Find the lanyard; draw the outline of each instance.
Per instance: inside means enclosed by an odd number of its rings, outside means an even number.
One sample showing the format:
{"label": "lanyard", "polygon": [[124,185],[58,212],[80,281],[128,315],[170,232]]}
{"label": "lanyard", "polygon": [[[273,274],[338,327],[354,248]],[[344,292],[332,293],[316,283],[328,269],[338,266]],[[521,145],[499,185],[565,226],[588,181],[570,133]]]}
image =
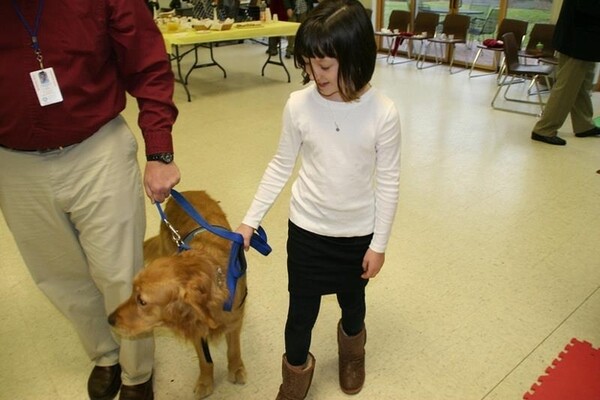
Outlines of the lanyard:
{"label": "lanyard", "polygon": [[42,60],[43,60],[41,51],[38,40],[38,34],[43,6],[45,0],[38,0],[38,7],[33,28],[29,25],[17,3],[16,0],[12,0],[13,6],[17,14],[23,25],[31,37],[32,45],[36,58],[40,65],[40,69],[44,68]]}

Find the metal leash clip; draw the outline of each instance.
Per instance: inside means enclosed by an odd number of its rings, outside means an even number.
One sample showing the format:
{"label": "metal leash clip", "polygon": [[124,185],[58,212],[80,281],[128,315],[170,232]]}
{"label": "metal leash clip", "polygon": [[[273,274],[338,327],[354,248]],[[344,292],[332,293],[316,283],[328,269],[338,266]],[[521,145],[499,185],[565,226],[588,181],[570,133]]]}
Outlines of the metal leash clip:
{"label": "metal leash clip", "polygon": [[179,233],[165,217],[163,221],[171,233],[171,237],[173,241],[177,244],[178,248],[182,248],[185,247],[185,244],[181,238],[180,234]]}

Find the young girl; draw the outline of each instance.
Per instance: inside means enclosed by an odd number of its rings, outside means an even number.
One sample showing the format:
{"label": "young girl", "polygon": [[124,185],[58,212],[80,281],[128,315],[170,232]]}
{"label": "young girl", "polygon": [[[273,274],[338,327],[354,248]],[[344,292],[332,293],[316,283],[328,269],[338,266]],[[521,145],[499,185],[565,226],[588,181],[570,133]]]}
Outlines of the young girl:
{"label": "young girl", "polygon": [[277,399],[304,399],[311,383],[316,359],[309,352],[312,330],[318,314],[322,295],[335,293],[341,309],[341,320],[338,324],[339,374],[341,390],[349,394],[358,393],[362,388],[365,377],[364,365],[366,333],[364,322],[366,313],[365,287],[369,279],[376,277],[383,265],[385,252],[397,206],[399,182],[400,144],[400,126],[398,114],[393,102],[369,84],[375,68],[376,46],[372,24],[363,6],[356,0],[323,0],[300,26],[295,39],[295,64],[303,70],[304,83],[314,82],[290,95],[283,113],[283,126],[278,150],[266,170],[253,201],[237,232],[243,234],[246,247],[253,232],[259,225],[293,172],[297,157],[301,156],[301,168],[292,188],[288,227],[288,273],[289,307],[285,331],[285,353],[283,357],[283,380]]}

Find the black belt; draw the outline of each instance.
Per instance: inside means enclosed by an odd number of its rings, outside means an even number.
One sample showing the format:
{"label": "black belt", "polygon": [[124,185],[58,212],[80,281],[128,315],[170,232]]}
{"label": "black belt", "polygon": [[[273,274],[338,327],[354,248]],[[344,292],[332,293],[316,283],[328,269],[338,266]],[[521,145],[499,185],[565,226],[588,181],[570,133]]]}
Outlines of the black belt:
{"label": "black belt", "polygon": [[26,152],[33,153],[35,152],[41,154],[47,153],[55,151],[64,149],[65,147],[66,146],[62,146],[54,148],[33,149],[19,149],[8,147],[9,146],[0,145],[0,147],[5,148],[5,149],[17,152]]}

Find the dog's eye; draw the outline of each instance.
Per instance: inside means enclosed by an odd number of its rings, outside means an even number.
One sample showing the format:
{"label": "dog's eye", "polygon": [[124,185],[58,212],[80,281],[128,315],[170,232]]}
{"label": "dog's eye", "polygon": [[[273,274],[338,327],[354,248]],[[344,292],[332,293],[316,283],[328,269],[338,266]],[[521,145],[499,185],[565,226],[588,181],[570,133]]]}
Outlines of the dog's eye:
{"label": "dog's eye", "polygon": [[138,295],[136,299],[138,304],[141,306],[146,306],[147,304],[147,302],[142,299],[140,295]]}

